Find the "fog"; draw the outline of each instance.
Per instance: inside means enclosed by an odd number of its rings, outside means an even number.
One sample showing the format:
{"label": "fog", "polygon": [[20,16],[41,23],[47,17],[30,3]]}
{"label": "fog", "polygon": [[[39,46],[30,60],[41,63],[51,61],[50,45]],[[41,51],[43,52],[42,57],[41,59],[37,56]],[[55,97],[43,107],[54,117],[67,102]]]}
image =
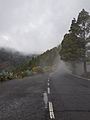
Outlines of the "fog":
{"label": "fog", "polygon": [[[52,76],[52,74],[56,74],[56,76],[60,74],[61,75],[69,73],[70,74],[82,75],[84,72],[83,62],[79,61],[73,61],[67,62],[60,59],[60,55],[58,54],[54,61],[54,65],[53,63],[52,69],[53,73],[52,72],[50,76]],[[90,71],[90,65],[87,65],[87,70]]]}
{"label": "fog", "polygon": [[72,18],[75,17],[77,17],[78,13],[84,8],[89,12],[90,12],[90,1],[86,0],[62,0],[64,1],[59,0],[55,1],[57,0],[0,0],[0,47],[7,47],[12,48],[25,53],[41,53],[58,45],[62,40],[64,35],[68,30],[70,26]]}

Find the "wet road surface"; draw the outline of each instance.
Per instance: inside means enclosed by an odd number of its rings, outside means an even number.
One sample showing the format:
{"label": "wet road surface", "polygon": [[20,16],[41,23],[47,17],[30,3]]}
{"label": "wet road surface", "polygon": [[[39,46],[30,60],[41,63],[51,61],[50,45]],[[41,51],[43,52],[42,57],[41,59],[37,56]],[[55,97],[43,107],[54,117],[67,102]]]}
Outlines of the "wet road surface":
{"label": "wet road surface", "polygon": [[0,120],[52,120],[89,120],[90,118],[90,81],[79,78],[76,77],[66,72],[62,72],[62,69],[50,74],[35,75],[37,76],[28,77],[21,80],[14,80],[1,83],[0,84]]}
{"label": "wet road surface", "polygon": [[23,78],[25,79],[19,80],[13,80],[1,83],[0,84],[0,120],[45,120],[45,111],[43,99],[43,93],[45,86],[45,82],[47,79],[47,75],[43,75],[45,74],[41,75],[37,75],[33,77]]}
{"label": "wet road surface", "polygon": [[53,103],[54,108],[54,112],[56,119],[57,120],[89,120],[90,118],[90,81],[81,79],[76,77],[72,75],[67,73],[58,72],[54,74],[53,74],[50,79],[51,79],[50,82],[51,98],[51,99]]}

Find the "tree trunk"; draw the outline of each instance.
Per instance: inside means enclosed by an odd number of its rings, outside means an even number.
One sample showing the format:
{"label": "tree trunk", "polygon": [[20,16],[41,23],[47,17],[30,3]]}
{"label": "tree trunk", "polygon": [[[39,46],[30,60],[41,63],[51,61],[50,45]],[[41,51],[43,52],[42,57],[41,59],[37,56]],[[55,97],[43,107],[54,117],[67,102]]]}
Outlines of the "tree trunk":
{"label": "tree trunk", "polygon": [[86,56],[86,46],[85,46],[84,59],[83,58],[84,62],[83,60],[84,64],[83,62],[84,66],[84,73],[87,74],[87,66],[86,61],[87,63]]}
{"label": "tree trunk", "polygon": [[84,60],[84,73],[87,74],[87,69],[86,60]]}
{"label": "tree trunk", "polygon": [[72,68],[72,73],[75,74],[76,74],[76,65],[75,61],[73,61],[71,62]]}

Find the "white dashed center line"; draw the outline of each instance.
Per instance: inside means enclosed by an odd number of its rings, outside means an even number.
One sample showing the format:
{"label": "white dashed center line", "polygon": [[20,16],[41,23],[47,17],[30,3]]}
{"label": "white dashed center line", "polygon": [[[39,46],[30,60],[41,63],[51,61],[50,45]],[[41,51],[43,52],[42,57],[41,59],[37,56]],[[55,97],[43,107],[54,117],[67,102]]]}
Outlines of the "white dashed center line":
{"label": "white dashed center line", "polygon": [[48,86],[48,94],[50,94],[50,88]]}
{"label": "white dashed center line", "polygon": [[48,77],[48,84],[47,82],[48,87],[47,88],[47,92],[44,92],[43,94],[43,98],[45,105],[45,109],[47,109],[48,107],[49,111],[49,115],[50,119],[55,120],[54,110],[53,109],[53,105],[50,99],[51,94],[50,96],[51,93],[50,88],[50,82],[49,84],[50,79]]}
{"label": "white dashed center line", "polygon": [[49,102],[49,107],[50,119],[55,119],[55,116],[53,110],[53,106],[52,102]]}
{"label": "white dashed center line", "polygon": [[50,86],[49,82],[48,85],[49,86]]}
{"label": "white dashed center line", "polygon": [[43,95],[44,99],[43,97],[45,105],[45,109],[49,108],[48,107],[48,97],[46,92],[44,92]]}

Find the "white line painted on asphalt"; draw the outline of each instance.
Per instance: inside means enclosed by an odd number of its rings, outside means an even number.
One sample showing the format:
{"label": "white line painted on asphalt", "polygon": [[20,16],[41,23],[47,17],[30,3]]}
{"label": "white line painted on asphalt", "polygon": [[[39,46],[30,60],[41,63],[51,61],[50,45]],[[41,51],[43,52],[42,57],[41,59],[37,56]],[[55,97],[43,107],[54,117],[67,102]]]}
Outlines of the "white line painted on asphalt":
{"label": "white line painted on asphalt", "polygon": [[50,112],[50,119],[55,119],[54,112]]}
{"label": "white line painted on asphalt", "polygon": [[50,80],[50,78],[48,78],[48,83]]}
{"label": "white line painted on asphalt", "polygon": [[55,119],[55,116],[53,110],[53,106],[52,102],[49,102],[49,109],[50,119]]}
{"label": "white line painted on asphalt", "polygon": [[49,111],[52,112],[53,112],[53,107],[52,102],[49,102]]}
{"label": "white line painted on asphalt", "polygon": [[50,86],[49,82],[48,85],[49,86]]}
{"label": "white line painted on asphalt", "polygon": [[50,94],[50,88],[48,86],[48,94]]}
{"label": "white line painted on asphalt", "polygon": [[83,77],[81,77],[81,76],[70,73],[72,76],[85,80],[90,80],[90,79]]}
{"label": "white line painted on asphalt", "polygon": [[[48,106],[49,104],[48,108],[49,106],[49,113],[50,119],[56,120],[55,119],[55,114],[54,116],[53,106],[52,102],[49,102],[48,100]],[[50,86],[49,88],[50,84],[49,81],[50,83],[50,79],[48,77],[48,84],[47,82],[48,86],[47,91],[49,95],[50,93]],[[45,98],[44,96],[44,100],[46,103],[44,104],[47,104],[48,95],[45,93],[44,94]],[[47,96],[47,97],[46,98],[46,96]]]}
{"label": "white line painted on asphalt", "polygon": [[43,93],[43,98],[45,105],[45,109],[49,108],[48,107],[48,97],[46,92]]}
{"label": "white line painted on asphalt", "polygon": [[89,80],[90,82],[90,79],[83,77],[82,76],[73,74],[72,71],[67,71],[69,74],[75,77],[85,80]]}

